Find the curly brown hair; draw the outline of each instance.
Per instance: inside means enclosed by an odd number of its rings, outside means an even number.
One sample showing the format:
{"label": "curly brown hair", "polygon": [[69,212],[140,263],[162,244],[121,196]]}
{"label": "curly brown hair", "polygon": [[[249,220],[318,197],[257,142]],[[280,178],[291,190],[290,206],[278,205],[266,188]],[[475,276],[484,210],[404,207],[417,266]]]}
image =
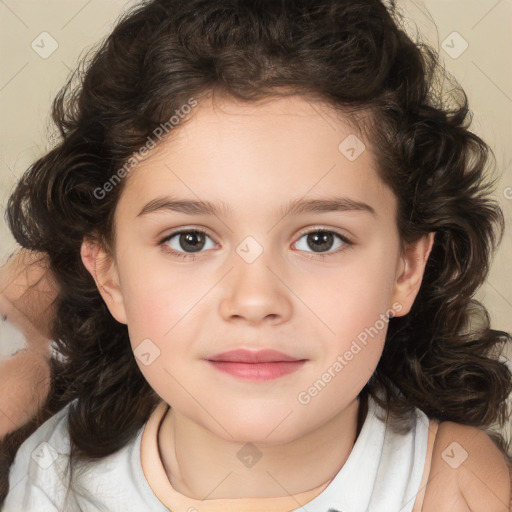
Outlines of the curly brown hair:
{"label": "curly brown hair", "polygon": [[95,239],[110,252],[114,244],[113,216],[125,179],[104,196],[97,193],[149,138],[190,96],[200,100],[215,91],[246,101],[294,94],[315,97],[359,120],[378,157],[378,173],[398,198],[397,224],[403,246],[430,232],[437,233],[419,293],[409,314],[390,319],[385,346],[377,368],[359,395],[365,401],[370,395],[395,418],[397,427],[417,407],[430,417],[484,428],[506,456],[508,447],[501,435],[490,428],[495,423],[502,425],[509,419],[506,400],[512,390],[512,373],[499,356],[511,338],[508,333],[491,329],[487,310],[473,296],[487,276],[492,254],[503,236],[504,220],[498,204],[490,197],[495,183],[484,171],[493,152],[469,127],[472,118],[465,93],[451,78],[452,90],[449,96],[438,86],[446,75],[434,50],[425,44],[412,41],[403,28],[396,8],[373,0],[154,0],[129,8],[103,43],[81,60],[81,65],[53,101],[52,117],[62,136],[56,146],[28,168],[9,199],[6,216],[11,232],[22,247],[47,253],[60,290],[52,333],[59,356],[51,359],[51,390],[44,406],[31,421],[6,437],[1,444],[0,504],[8,492],[8,470],[21,443],[51,416],[73,400],[69,412],[71,460],[100,458],[113,453],[128,443],[146,421],[160,399],[144,379],[134,359],[126,325],[117,322],[110,313],[79,254],[83,238]]}

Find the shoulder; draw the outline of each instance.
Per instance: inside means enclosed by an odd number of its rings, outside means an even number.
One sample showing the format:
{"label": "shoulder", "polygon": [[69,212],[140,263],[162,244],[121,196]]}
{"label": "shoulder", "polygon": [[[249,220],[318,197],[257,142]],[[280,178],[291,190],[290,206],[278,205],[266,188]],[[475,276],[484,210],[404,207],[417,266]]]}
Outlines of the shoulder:
{"label": "shoulder", "polygon": [[511,488],[509,472],[505,457],[486,432],[478,428],[447,421],[440,423],[433,449],[430,475],[425,494],[424,512],[447,510],[455,512],[509,512]]}
{"label": "shoulder", "polygon": [[17,455],[24,452],[35,450],[41,442],[52,443],[52,446],[56,451],[63,452],[69,451],[68,413],[71,404],[67,404],[66,406],[49,418],[36,429],[21,445]]}
{"label": "shoulder", "polygon": [[9,490],[5,503],[5,511],[16,510],[16,505],[23,503],[27,510],[36,510],[37,508],[29,508],[34,504],[41,504],[58,503],[60,494],[67,490],[67,480],[69,453],[69,437],[67,425],[69,404],[47,420],[23,442],[17,452],[9,474]]}

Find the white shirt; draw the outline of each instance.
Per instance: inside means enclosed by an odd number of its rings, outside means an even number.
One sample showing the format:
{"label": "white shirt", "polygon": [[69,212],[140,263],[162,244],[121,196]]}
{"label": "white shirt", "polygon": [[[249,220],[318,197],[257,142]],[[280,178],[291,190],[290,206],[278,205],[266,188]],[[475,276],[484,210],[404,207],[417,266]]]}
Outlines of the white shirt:
{"label": "white shirt", "polygon": [[[3,512],[164,512],[171,510],[156,495],[145,476],[141,461],[141,441],[145,426],[141,428],[132,441],[116,453],[95,462],[87,463],[73,478],[73,484],[77,489],[66,496],[70,479],[67,464],[69,457],[69,439],[67,431],[67,405],[37,429],[20,447],[10,473],[10,490],[3,507]],[[369,396],[367,416],[350,454],[344,465],[327,487],[306,505],[307,512],[411,512],[421,481],[426,459],[429,424],[428,417],[419,409],[415,409],[416,419],[408,433],[398,434],[376,416],[377,412],[384,416],[382,409]],[[304,512],[304,508],[300,507],[290,512]]]}

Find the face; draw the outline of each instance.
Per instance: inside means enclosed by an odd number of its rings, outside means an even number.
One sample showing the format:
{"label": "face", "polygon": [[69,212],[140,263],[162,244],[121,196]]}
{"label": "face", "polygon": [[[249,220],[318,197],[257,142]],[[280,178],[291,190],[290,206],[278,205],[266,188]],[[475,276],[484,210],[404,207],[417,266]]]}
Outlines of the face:
{"label": "face", "polygon": [[[383,349],[389,313],[399,316],[407,313],[417,292],[429,246],[419,244],[410,255],[401,255],[395,217],[398,202],[390,189],[379,180],[370,141],[354,142],[355,129],[328,107],[296,96],[253,104],[203,100],[183,125],[130,174],[115,213],[116,244],[115,258],[96,275],[98,286],[114,317],[127,325],[137,365],[157,394],[179,412],[218,436],[233,441],[266,444],[282,443],[307,435],[336,416],[355,400],[375,369]],[[254,352],[268,348],[286,354],[296,362],[259,364],[212,362],[219,354],[238,349]],[[206,201],[216,207],[215,212],[185,202]],[[94,263],[84,248],[83,260],[90,270]]]}

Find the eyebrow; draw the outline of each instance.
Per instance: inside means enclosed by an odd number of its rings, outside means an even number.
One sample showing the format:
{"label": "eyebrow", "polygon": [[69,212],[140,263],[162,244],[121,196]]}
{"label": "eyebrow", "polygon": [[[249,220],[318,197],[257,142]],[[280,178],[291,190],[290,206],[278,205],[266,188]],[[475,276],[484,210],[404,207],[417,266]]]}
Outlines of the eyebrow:
{"label": "eyebrow", "polygon": [[[232,215],[232,210],[223,202],[212,202],[208,201],[180,199],[166,196],[156,198],[147,203],[138,214],[137,217],[141,217],[147,214],[164,211],[182,213],[190,215],[210,215],[219,217],[224,216],[228,217]],[[357,201],[344,197],[331,197],[324,199],[296,199],[292,200],[281,208],[277,213],[282,217],[289,215],[297,215],[305,213],[319,213],[351,211],[366,212],[376,216],[377,214],[373,207],[363,202]]]}

